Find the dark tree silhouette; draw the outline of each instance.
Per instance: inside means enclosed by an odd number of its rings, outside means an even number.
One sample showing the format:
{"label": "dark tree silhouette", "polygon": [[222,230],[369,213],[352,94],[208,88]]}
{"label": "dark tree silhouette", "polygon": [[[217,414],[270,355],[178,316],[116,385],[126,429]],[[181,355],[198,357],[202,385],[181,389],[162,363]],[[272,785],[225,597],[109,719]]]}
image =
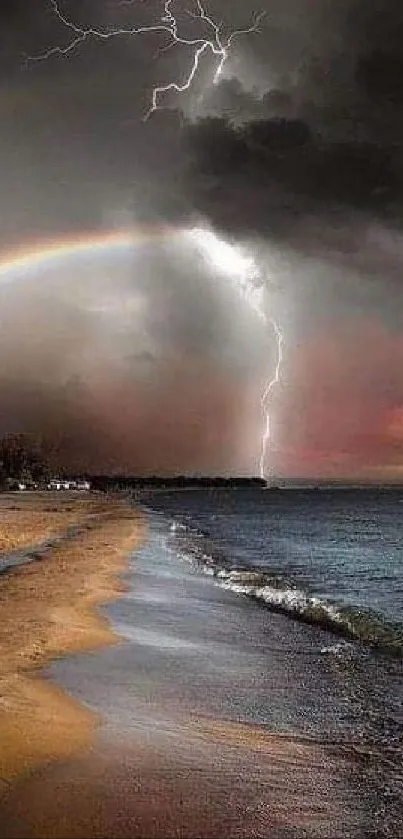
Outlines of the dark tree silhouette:
{"label": "dark tree silhouette", "polygon": [[34,482],[46,480],[49,475],[49,467],[46,455],[40,441],[35,435],[23,433],[10,433],[0,439],[0,474],[3,485],[8,480],[20,480],[28,482]]}
{"label": "dark tree silhouette", "polygon": [[111,476],[105,475],[91,475],[92,488],[104,491],[118,491],[168,489],[193,489],[202,488],[206,489],[225,488],[231,489],[252,488],[266,487],[266,482],[258,477],[192,476],[181,475],[175,476],[144,476],[122,475]]}

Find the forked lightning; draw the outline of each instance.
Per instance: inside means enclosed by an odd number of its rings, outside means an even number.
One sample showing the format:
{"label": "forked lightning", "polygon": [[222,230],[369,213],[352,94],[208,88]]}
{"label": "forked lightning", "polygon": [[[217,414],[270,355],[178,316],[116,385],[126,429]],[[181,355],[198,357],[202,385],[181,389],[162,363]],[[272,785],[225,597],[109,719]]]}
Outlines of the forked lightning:
{"label": "forked lightning", "polygon": [[[103,41],[118,37],[128,37],[156,33],[168,35],[170,39],[165,49],[176,44],[194,48],[193,62],[188,73],[183,82],[171,82],[154,88],[152,92],[151,104],[145,116],[147,120],[160,106],[162,97],[169,92],[183,93],[190,88],[199,68],[201,59],[204,54],[210,52],[217,61],[213,82],[217,83],[221,75],[234,39],[257,31],[264,14],[257,14],[249,27],[233,31],[225,40],[221,33],[222,25],[215,22],[207,12],[201,0],[195,0],[197,11],[185,10],[186,14],[201,22],[204,28],[210,32],[210,37],[191,38],[179,33],[179,25],[177,17],[172,10],[173,0],[165,0],[161,16],[156,23],[137,27],[113,27],[105,29],[79,24],[70,19],[62,10],[57,0],[48,0],[52,7],[56,18],[72,36],[65,46],[55,45],[36,55],[27,57],[29,61],[39,61],[48,59],[55,55],[67,56],[89,39]],[[118,6],[133,4],[129,1],[117,3]]]}
{"label": "forked lightning", "polygon": [[[188,73],[182,82],[175,81],[157,86],[152,90],[150,107],[145,115],[146,120],[162,106],[165,96],[171,92],[182,93],[190,89],[199,69],[201,58],[209,52],[216,62],[212,84],[217,84],[221,76],[229,55],[232,44],[236,38],[257,32],[264,13],[256,14],[251,25],[247,28],[234,30],[225,39],[222,33],[222,24],[216,22],[207,11],[201,0],[195,0],[195,11],[185,9],[185,13],[200,23],[208,35],[190,38],[184,34],[180,34],[178,18],[172,8],[174,0],[165,0],[160,18],[153,24],[129,27],[112,27],[103,29],[93,26],[85,26],[70,19],[65,13],[57,0],[48,0],[58,21],[69,33],[70,39],[65,46],[55,45],[36,55],[27,57],[29,61],[45,61],[55,56],[69,56],[76,49],[90,40],[104,41],[119,37],[131,37],[156,33],[167,35],[169,39],[164,49],[178,45],[194,48],[193,60]],[[245,260],[242,278],[238,274],[237,283],[247,302],[263,321],[267,325],[272,324],[277,348],[277,358],[274,375],[266,384],[261,399],[264,423],[259,462],[260,476],[265,480],[267,452],[271,438],[270,395],[274,387],[279,383],[283,358],[284,337],[278,323],[266,314],[256,287],[257,268],[253,260]],[[212,234],[203,234],[204,245],[216,252],[218,242],[220,248],[230,248]],[[120,0],[116,6],[134,6],[134,0]],[[233,250],[232,259],[238,255]],[[200,231],[195,232],[200,240]]]}

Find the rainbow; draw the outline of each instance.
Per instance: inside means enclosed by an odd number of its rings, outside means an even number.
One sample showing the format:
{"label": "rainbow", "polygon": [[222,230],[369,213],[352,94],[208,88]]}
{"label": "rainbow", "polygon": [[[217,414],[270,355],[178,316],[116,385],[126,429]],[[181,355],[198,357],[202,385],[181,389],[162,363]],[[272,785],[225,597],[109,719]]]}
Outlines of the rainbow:
{"label": "rainbow", "polygon": [[28,273],[37,268],[47,267],[75,256],[87,254],[100,254],[142,246],[154,242],[179,236],[184,231],[165,226],[146,227],[98,233],[88,233],[73,237],[40,241],[9,252],[0,253],[0,280],[9,279],[16,275]]}

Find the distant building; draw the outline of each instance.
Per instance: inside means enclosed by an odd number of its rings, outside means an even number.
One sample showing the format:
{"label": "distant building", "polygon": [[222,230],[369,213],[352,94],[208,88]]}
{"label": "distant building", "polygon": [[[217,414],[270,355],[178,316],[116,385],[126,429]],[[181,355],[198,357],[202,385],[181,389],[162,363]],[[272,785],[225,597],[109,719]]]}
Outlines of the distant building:
{"label": "distant building", "polygon": [[59,491],[64,490],[89,491],[91,488],[91,484],[85,480],[81,481],[73,480],[66,480],[58,478],[53,478],[55,479],[51,479],[47,486],[47,490]]}
{"label": "distant building", "polygon": [[47,489],[50,490],[55,490],[60,491],[63,487],[63,483],[61,480],[55,479],[51,479],[47,485]]}
{"label": "distant building", "polygon": [[85,481],[78,481],[76,482],[76,486],[75,488],[80,491],[88,491],[91,489],[91,485],[89,481],[83,480]]}
{"label": "distant building", "polygon": [[20,480],[16,479],[8,479],[6,483],[7,489],[10,491],[24,491],[27,489],[27,485],[25,481]]}

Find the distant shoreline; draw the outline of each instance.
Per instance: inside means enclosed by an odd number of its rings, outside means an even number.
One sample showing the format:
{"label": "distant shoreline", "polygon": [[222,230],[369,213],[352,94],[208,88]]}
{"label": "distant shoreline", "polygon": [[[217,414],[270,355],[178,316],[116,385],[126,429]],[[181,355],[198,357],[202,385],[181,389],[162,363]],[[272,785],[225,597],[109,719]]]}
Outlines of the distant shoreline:
{"label": "distant shoreline", "polygon": [[403,483],[368,483],[324,482],[288,483],[265,481],[259,478],[228,478],[220,477],[190,478],[174,477],[170,478],[153,476],[148,478],[136,476],[99,476],[92,476],[92,483],[93,489],[100,492],[135,493],[169,491],[210,490],[243,491],[247,490],[262,491],[273,493],[280,492],[300,492],[347,491],[367,491],[371,492],[386,491],[403,491]]}

